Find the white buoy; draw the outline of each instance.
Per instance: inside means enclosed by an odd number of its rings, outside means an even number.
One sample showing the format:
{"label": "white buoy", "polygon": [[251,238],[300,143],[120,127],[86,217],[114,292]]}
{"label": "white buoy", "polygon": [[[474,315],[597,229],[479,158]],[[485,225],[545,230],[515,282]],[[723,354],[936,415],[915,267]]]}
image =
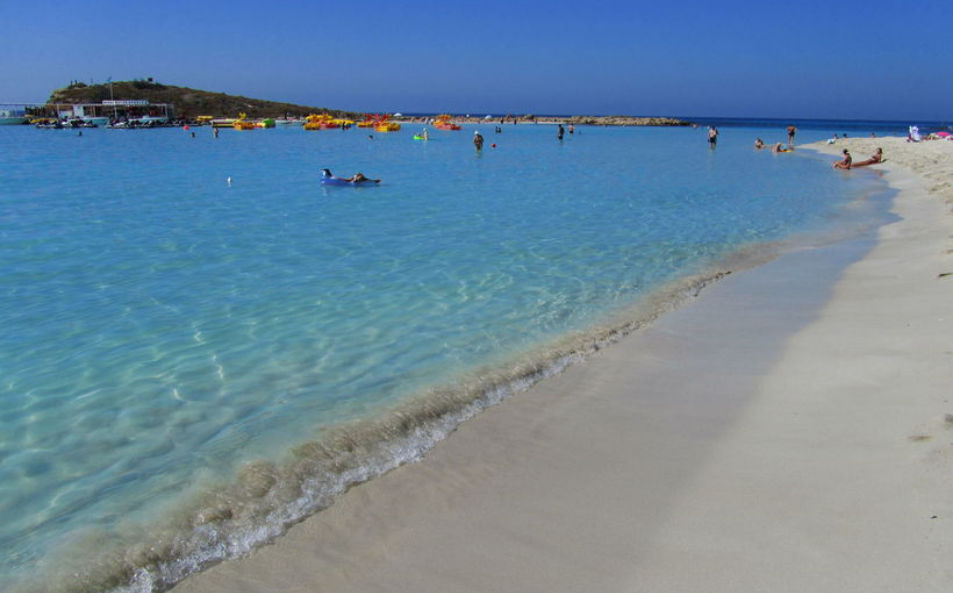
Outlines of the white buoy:
{"label": "white buoy", "polygon": [[227,183],[230,188],[232,185],[232,177],[228,176],[230,177],[227,177]]}

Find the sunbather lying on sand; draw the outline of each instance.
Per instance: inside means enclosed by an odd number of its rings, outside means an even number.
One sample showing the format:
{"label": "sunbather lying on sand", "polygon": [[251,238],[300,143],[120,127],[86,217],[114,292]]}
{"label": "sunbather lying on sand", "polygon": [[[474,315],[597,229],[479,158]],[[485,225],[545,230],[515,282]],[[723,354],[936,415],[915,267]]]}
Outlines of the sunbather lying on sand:
{"label": "sunbather lying on sand", "polygon": [[852,164],[850,168],[854,168],[867,166],[881,163],[884,161],[882,149],[878,147],[875,154],[868,159],[863,161],[857,162]]}

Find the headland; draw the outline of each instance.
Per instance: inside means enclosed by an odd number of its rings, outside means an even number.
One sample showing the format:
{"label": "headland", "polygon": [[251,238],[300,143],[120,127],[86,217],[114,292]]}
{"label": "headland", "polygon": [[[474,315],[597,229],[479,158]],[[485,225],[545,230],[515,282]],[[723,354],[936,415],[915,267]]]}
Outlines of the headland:
{"label": "headland", "polygon": [[[325,114],[336,118],[361,119],[363,114],[357,111],[304,105],[258,99],[160,83],[151,79],[139,79],[128,81],[115,81],[107,83],[90,84],[74,81],[67,86],[53,91],[47,101],[47,105],[93,104],[115,99],[147,101],[156,104],[174,105],[175,119],[182,123],[195,124],[200,117],[235,117],[244,112],[249,118],[304,118],[312,114]],[[689,122],[667,117],[622,116],[538,116],[531,114],[508,114],[488,119],[482,116],[455,114],[451,119],[458,123],[490,123],[502,121],[506,123],[535,123],[613,126],[688,126]],[[413,123],[426,122],[436,114],[421,116],[390,115],[391,121]]]}

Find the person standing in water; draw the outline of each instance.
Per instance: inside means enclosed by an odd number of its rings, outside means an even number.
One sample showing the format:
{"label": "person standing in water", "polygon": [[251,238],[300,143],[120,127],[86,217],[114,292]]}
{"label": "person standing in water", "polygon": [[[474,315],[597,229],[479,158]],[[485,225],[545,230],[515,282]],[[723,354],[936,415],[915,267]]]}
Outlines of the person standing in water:
{"label": "person standing in water", "polygon": [[563,124],[558,124],[558,129],[557,136],[558,140],[563,140],[564,134],[564,129],[562,125]]}
{"label": "person standing in water", "polygon": [[475,131],[473,142],[475,147],[477,151],[481,151],[483,147],[484,141],[482,136],[479,131]]}
{"label": "person standing in water", "polygon": [[708,135],[708,141],[711,148],[715,148],[717,143],[718,133],[718,129],[714,126],[709,126]]}
{"label": "person standing in water", "polygon": [[797,128],[792,124],[787,127],[788,139],[788,145],[793,146],[794,144],[794,140]]}

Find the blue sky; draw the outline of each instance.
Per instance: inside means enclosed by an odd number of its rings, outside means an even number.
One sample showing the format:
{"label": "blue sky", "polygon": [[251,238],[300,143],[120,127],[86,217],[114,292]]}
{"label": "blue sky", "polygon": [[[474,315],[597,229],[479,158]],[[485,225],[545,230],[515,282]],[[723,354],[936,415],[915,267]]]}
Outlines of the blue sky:
{"label": "blue sky", "polygon": [[493,0],[463,5],[452,2],[374,0],[335,4],[320,0],[131,2],[127,0],[37,0],[25,5],[3,0],[8,9],[0,27],[0,101],[44,101],[52,90],[75,80],[98,82],[152,77],[163,83],[265,99],[360,111],[667,115],[745,117],[953,120],[953,0],[800,0],[792,3],[769,0],[608,0]]}

